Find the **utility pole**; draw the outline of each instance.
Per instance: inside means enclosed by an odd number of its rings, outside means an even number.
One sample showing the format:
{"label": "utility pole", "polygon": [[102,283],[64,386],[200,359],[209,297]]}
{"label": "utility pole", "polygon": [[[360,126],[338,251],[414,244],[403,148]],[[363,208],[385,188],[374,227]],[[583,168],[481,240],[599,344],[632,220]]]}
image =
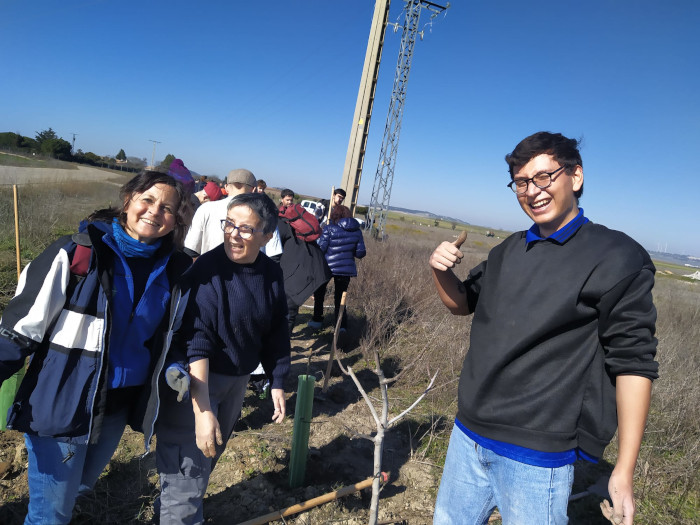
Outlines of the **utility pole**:
{"label": "utility pole", "polygon": [[358,197],[367,140],[375,95],[377,81],[390,5],[390,0],[376,0],[360,85],[358,93],[341,185],[346,192],[346,204],[354,213]]}
{"label": "utility pole", "polygon": [[[388,113],[374,184],[365,229],[371,229],[372,234],[381,241],[384,237],[386,217],[389,205],[399,140],[407,86],[416,38],[418,34],[418,25],[420,18],[421,10],[425,8],[432,12],[431,19],[449,8],[449,2],[446,7],[426,0],[406,0],[406,14],[403,25],[401,45],[395,75],[391,101]],[[422,40],[422,31],[420,35]]]}
{"label": "utility pole", "polygon": [[148,140],[152,142],[153,142],[153,147],[151,163],[150,169],[155,169],[154,160],[156,148],[156,144],[160,143],[162,142],[150,139]]}
{"label": "utility pole", "polygon": [[74,154],[75,152],[75,147],[74,149],[75,143],[75,139],[78,134],[74,132],[70,132],[72,133],[72,146],[71,153]]}

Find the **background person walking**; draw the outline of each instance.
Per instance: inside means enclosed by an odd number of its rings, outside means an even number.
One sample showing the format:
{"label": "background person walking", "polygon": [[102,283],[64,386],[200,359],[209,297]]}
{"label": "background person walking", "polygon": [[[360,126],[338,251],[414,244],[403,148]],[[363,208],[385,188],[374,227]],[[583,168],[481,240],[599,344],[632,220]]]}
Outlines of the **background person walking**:
{"label": "background person walking", "polygon": [[[357,277],[357,270],[355,258],[360,259],[366,255],[366,250],[359,222],[353,218],[350,210],[346,206],[337,205],[332,208],[329,224],[325,226],[318,242],[319,247],[323,253],[334,278],[334,296],[335,320],[337,324],[342,294],[348,290],[351,277]],[[311,328],[321,328],[323,320],[323,305],[327,286],[326,282],[314,292],[314,312],[313,319],[308,323]],[[344,332],[347,328],[347,313],[344,312],[340,331]]]}

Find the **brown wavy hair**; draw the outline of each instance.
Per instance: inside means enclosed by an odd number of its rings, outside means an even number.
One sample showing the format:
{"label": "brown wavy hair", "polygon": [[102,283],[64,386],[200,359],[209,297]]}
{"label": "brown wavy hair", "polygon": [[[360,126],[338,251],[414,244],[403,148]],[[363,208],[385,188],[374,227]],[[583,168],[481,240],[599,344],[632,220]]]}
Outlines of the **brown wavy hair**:
{"label": "brown wavy hair", "polygon": [[127,205],[135,194],[143,193],[157,184],[164,184],[172,187],[176,190],[178,197],[177,210],[175,214],[176,224],[172,232],[165,236],[163,240],[170,240],[177,249],[182,249],[184,245],[184,240],[191,223],[194,211],[191,200],[191,196],[181,183],[169,175],[155,171],[146,170],[140,173],[123,185],[120,189],[119,197],[122,204],[121,208],[114,207],[95,211],[86,219],[90,221],[107,221],[117,216],[122,227],[126,227],[126,211]]}
{"label": "brown wavy hair", "polygon": [[349,218],[353,216],[349,208],[343,205],[337,205],[332,208],[330,216],[330,223],[336,224],[340,219],[345,218]]}

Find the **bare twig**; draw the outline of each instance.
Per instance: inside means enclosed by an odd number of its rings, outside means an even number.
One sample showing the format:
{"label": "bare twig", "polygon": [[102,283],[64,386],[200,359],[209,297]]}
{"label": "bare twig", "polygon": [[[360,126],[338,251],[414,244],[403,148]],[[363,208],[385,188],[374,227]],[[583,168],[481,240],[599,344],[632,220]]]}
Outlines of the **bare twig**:
{"label": "bare twig", "polygon": [[387,423],[387,427],[391,427],[401,419],[413,409],[427,394],[431,389],[434,382],[439,372],[439,369],[433,376],[428,386],[420,396],[415,400],[413,404],[397,416],[393,418]]}
{"label": "bare twig", "polygon": [[366,439],[372,441],[374,441],[374,437],[370,435],[364,434],[362,434],[352,429],[346,425],[341,425],[350,435],[350,439],[354,439],[359,438]]}
{"label": "bare twig", "polygon": [[349,374],[365,401],[369,408],[373,418],[378,425],[381,425],[381,422],[377,413],[365,390],[360,383],[353,370],[351,366],[347,366],[348,374]]}

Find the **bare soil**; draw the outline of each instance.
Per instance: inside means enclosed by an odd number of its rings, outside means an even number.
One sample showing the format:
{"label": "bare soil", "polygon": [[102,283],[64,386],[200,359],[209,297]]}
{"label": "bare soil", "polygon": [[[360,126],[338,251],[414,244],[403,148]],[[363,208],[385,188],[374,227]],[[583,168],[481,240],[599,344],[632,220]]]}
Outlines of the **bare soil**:
{"label": "bare soil", "polygon": [[[330,327],[318,334],[305,327],[297,330],[293,339],[292,368],[288,381],[287,418],[279,425],[271,423],[272,409],[270,399],[261,399],[249,388],[241,420],[211,478],[204,506],[206,522],[214,524],[238,523],[293,505],[372,477],[373,443],[356,435],[373,433],[375,427],[367,406],[349,377],[333,373],[326,395],[321,395],[322,377],[325,372],[332,338]],[[91,498],[80,500],[74,512],[73,523],[153,523],[153,501],[159,491],[153,452],[143,458],[143,436],[128,429],[109,465],[100,479]],[[432,464],[413,456],[420,425],[409,421],[388,432],[384,447],[383,470],[390,473],[389,481],[383,488],[380,503],[380,523],[431,524],[434,500],[440,473]],[[0,523],[11,525],[22,523],[28,503],[26,468],[27,464],[23,436],[15,431],[0,432]],[[298,376],[308,373],[317,377],[305,480],[304,486],[294,489],[289,488],[289,463]],[[368,489],[285,519],[285,523],[312,524],[322,523],[367,524],[370,494]],[[350,333],[343,335],[339,343],[343,364],[352,365],[370,397],[378,392],[376,377],[365,365],[364,359],[356,349],[357,339]],[[408,406],[411,400],[397,402],[397,413]]]}

